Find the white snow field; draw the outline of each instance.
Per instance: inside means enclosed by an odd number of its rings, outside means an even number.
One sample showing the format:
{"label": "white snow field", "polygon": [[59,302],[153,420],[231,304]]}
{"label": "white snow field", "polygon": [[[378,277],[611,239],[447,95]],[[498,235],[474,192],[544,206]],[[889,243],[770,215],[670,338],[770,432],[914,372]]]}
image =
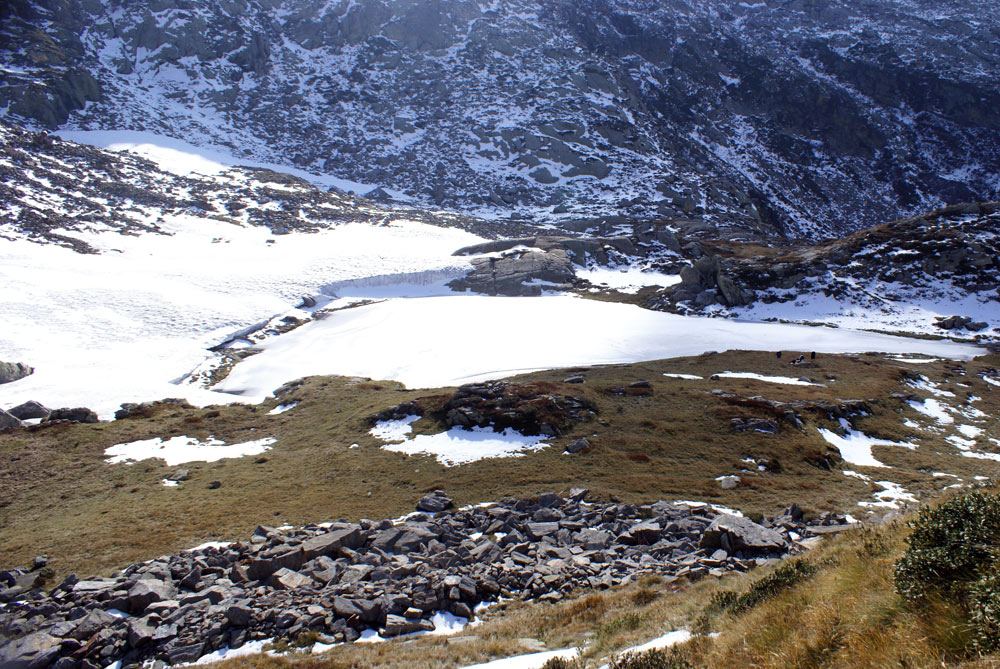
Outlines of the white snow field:
{"label": "white snow field", "polygon": [[646,310],[631,305],[594,301],[567,295],[535,297],[490,297],[459,294],[408,299],[391,299],[331,315],[263,343],[263,353],[241,362],[217,389],[249,398],[262,398],[287,381],[311,374],[335,374],[397,380],[412,388],[434,388],[503,377],[535,370],[586,365],[621,363],[699,354],[712,350],[751,349],[811,350],[826,353],[881,351],[892,353],[915,352],[954,358],[970,358],[981,350],[971,345],[903,338],[848,330],[689,317]]}
{"label": "white snow field", "polygon": [[118,131],[104,130],[91,131],[73,130],[60,130],[55,133],[61,138],[71,141],[113,151],[128,151],[139,155],[153,162],[165,171],[181,175],[197,174],[208,175],[216,174],[234,166],[243,166],[268,169],[297,176],[318,186],[335,187],[346,192],[352,191],[363,196],[375,187],[327,175],[318,175],[288,166],[236,158],[229,149],[212,145],[196,146],[178,139],[145,131],[122,130]]}
{"label": "white snow field", "polygon": [[172,384],[212,357],[206,349],[223,341],[228,335],[290,310],[305,294],[316,294],[324,285],[392,273],[406,274],[411,282],[461,276],[468,268],[468,259],[451,257],[452,250],[483,240],[466,232],[400,220],[385,226],[347,224],[313,234],[271,235],[271,231],[182,214],[166,217],[158,224],[172,235],[125,236],[114,233],[78,235],[104,252],[85,256],[62,247],[19,240],[0,240],[0,361],[22,361],[36,368],[33,376],[0,386],[0,407],[7,408],[33,398],[50,407],[88,406],[107,420],[122,403],[182,396],[199,405],[237,400],[190,385]]}

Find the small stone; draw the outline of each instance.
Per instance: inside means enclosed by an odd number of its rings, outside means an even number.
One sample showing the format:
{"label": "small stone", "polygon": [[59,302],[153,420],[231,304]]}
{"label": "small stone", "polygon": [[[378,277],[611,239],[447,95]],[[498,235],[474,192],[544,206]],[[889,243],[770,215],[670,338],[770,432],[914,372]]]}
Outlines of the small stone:
{"label": "small stone", "polygon": [[434,492],[421,498],[416,505],[416,510],[426,512],[434,513],[442,511],[453,506],[453,500],[440,490],[435,490]]}
{"label": "small stone", "polygon": [[722,489],[727,490],[735,488],[740,484],[741,480],[740,476],[730,475],[728,476],[723,476],[716,479]]}

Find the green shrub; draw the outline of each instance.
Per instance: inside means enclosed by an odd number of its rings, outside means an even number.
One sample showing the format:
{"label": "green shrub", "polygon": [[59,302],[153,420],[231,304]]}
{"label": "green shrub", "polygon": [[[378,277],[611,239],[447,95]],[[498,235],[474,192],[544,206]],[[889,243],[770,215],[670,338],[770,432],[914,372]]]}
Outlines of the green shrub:
{"label": "green shrub", "polygon": [[914,606],[940,601],[959,607],[966,617],[971,635],[970,652],[990,652],[1000,649],[1000,541],[1000,501],[997,497],[976,491],[947,501],[934,509],[922,509],[917,518],[909,524],[914,532],[907,538],[908,547],[895,569],[895,585],[897,592]]}
{"label": "green shrub", "polygon": [[656,649],[640,653],[626,653],[613,659],[610,665],[610,669],[688,669],[694,666],[686,658],[683,653],[676,648],[671,648],[667,650],[660,650]]}
{"label": "green shrub", "polygon": [[896,564],[895,585],[897,592],[913,604],[930,595],[939,596],[964,605],[970,588],[997,559],[1000,546],[1000,501],[995,497],[977,491],[949,500],[934,509],[922,508],[917,519],[909,523],[914,532],[907,538],[908,547],[903,556]]}
{"label": "green shrub", "polygon": [[990,652],[1000,647],[1000,573],[995,571],[982,576],[968,591],[968,615],[973,637],[972,643],[975,650],[983,652]]}

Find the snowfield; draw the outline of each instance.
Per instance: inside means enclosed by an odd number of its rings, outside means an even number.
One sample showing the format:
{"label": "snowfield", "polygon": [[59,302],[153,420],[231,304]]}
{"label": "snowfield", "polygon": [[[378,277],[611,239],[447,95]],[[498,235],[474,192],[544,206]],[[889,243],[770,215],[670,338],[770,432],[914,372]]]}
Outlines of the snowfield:
{"label": "snowfield", "polygon": [[[114,232],[73,233],[102,252],[85,256],[62,247],[9,238],[0,245],[0,298],[5,323],[0,333],[0,360],[30,364],[36,371],[32,376],[0,387],[0,407],[8,408],[33,398],[50,407],[87,406],[108,420],[121,403],[181,397],[197,405],[261,401],[284,382],[316,374],[350,375],[397,380],[411,387],[438,387],[503,377],[522,372],[571,366],[631,362],[730,349],[778,349],[827,353],[874,351],[965,359],[980,353],[975,346],[895,337],[838,329],[681,316],[565,295],[513,298],[452,293],[444,283],[469,271],[469,258],[451,256],[454,249],[485,241],[470,233],[400,219],[381,225],[347,223],[317,232],[274,236],[267,228],[243,226],[189,212],[175,212],[152,219],[166,234],[125,235]],[[238,364],[227,379],[211,390],[182,380],[196,370],[212,370],[219,359],[207,350],[256,325],[354,305],[262,342],[263,352]],[[660,280],[656,275],[608,273],[627,282]],[[294,308],[306,294],[318,299],[315,307]]]}
{"label": "snowfield", "polygon": [[0,302],[5,323],[0,332],[0,361],[23,361],[36,369],[34,374],[15,383],[0,385],[0,407],[7,408],[33,398],[51,407],[88,406],[107,420],[122,403],[184,396],[196,404],[227,403],[236,399],[191,385],[173,384],[211,357],[208,348],[222,342],[232,333],[290,311],[303,295],[314,295],[326,284],[363,279],[390,271],[407,274],[414,283],[427,274],[435,278],[461,276],[468,268],[468,259],[451,257],[454,249],[484,240],[462,231],[399,220],[385,226],[346,224],[314,234],[273,235],[266,228],[240,226],[186,214],[165,217],[159,225],[171,235],[124,236],[113,233],[78,235],[104,252],[86,256],[61,247],[14,239],[0,242]]}
{"label": "snowfield", "polygon": [[257,401],[287,381],[311,374],[334,374],[398,380],[411,388],[435,388],[491,379],[542,369],[633,362],[732,349],[810,351],[825,353],[880,351],[893,353],[914,352],[954,358],[970,358],[980,353],[977,347],[946,342],[909,339],[849,330],[690,317],[646,310],[632,305],[594,301],[567,295],[535,297],[492,297],[459,294],[407,299],[392,299],[344,311],[263,343],[263,352],[241,363],[216,389]]}

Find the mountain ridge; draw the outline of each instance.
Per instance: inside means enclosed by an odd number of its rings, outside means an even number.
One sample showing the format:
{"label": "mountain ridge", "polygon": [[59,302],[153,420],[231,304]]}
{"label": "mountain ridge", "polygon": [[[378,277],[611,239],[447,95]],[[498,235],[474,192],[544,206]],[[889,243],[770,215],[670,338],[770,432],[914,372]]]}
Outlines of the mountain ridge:
{"label": "mountain ridge", "polygon": [[821,5],[803,0],[763,3],[654,3],[632,0],[561,3],[410,0],[404,2],[287,0],[210,6],[205,3],[82,1],[13,2],[1,38],[0,105],[7,104],[7,117],[40,127],[150,130],[199,142],[225,143],[250,157],[323,171],[405,193],[422,204],[490,215],[513,215],[575,226],[610,218],[697,215],[717,224],[735,224],[749,230],[813,238],[841,234],[944,204],[1000,199],[1000,128],[992,111],[998,102],[996,37],[1000,28],[983,3],[941,5],[912,0],[877,3],[849,0]]}

